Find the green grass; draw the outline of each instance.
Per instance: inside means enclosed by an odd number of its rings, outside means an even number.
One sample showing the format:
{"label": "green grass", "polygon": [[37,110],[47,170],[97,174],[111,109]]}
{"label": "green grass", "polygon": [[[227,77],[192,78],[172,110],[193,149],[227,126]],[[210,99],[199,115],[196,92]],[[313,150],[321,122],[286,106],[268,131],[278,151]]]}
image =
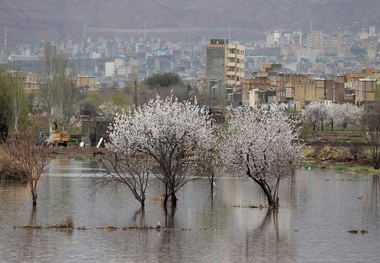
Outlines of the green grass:
{"label": "green grass", "polygon": [[348,167],[342,166],[334,166],[334,171],[344,171],[348,170]]}

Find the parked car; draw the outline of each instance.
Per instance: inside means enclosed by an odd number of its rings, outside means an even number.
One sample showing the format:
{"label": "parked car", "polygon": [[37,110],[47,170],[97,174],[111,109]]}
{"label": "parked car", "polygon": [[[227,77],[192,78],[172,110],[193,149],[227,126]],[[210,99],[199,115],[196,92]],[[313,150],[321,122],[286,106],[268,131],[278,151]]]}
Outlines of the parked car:
{"label": "parked car", "polygon": [[50,136],[50,133],[48,132],[40,132],[40,133],[36,139],[36,145],[45,145],[46,141]]}

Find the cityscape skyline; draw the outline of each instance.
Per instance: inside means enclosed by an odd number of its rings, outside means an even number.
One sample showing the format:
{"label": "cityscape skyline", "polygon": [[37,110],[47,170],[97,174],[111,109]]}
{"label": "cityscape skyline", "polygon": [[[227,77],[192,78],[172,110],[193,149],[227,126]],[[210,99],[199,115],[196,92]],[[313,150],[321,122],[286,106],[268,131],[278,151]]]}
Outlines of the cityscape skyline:
{"label": "cityscape skyline", "polygon": [[71,0],[65,1],[47,2],[40,0],[31,1],[21,0],[16,2],[6,1],[0,10],[0,37],[1,41],[0,46],[5,42],[10,46],[29,42],[35,39],[42,39],[48,41],[65,41],[69,40],[78,41],[85,35],[94,38],[115,36],[124,39],[132,37],[160,37],[178,41],[192,40],[199,38],[227,38],[233,40],[256,41],[263,38],[267,32],[277,30],[293,31],[298,30],[304,32],[315,30],[331,33],[339,28],[343,31],[354,32],[371,25],[380,26],[377,0],[366,0],[359,3],[354,0],[323,1],[315,0],[262,1],[258,0],[241,0],[237,2],[209,0],[177,1],[168,0],[150,1],[146,0],[137,2],[129,0],[121,2],[114,0],[104,1],[91,0],[81,3]]}

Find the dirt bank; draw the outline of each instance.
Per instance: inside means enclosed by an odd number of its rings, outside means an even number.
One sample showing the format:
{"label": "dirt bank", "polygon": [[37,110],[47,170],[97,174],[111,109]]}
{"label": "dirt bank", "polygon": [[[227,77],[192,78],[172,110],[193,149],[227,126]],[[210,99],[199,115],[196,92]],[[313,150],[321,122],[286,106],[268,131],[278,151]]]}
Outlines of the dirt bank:
{"label": "dirt bank", "polygon": [[82,147],[78,146],[74,145],[76,146],[58,147],[54,147],[52,148],[52,152],[53,156],[55,155],[59,156],[78,157],[95,157],[103,154],[104,152],[104,148],[88,147]]}

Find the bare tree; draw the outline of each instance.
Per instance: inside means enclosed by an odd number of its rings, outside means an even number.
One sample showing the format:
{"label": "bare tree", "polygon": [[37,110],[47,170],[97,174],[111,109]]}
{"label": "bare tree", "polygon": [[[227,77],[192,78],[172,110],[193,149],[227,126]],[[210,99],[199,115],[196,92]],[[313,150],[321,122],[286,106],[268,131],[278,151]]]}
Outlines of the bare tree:
{"label": "bare tree", "polygon": [[[59,79],[60,89],[59,88],[60,96],[60,114],[59,118],[61,125],[63,131],[66,131],[67,128],[71,119],[75,114],[78,107],[77,102],[77,96],[76,89],[75,76],[73,70],[66,63],[66,69],[64,75],[59,76],[60,80]],[[67,60],[64,62],[67,63]]]}
{"label": "bare tree", "polygon": [[211,139],[209,143],[208,150],[204,151],[202,156],[198,165],[201,174],[205,175],[208,179],[210,185],[211,195],[213,197],[214,188],[216,184],[216,181],[220,178],[223,166],[223,162],[220,151],[220,144],[221,142],[218,134]]}
{"label": "bare tree", "polygon": [[10,92],[9,91],[8,79],[7,75],[6,68],[2,66],[0,66],[0,118],[0,142],[4,142],[7,140],[9,127],[9,121],[11,117]]}
{"label": "bare tree", "polygon": [[370,107],[367,107],[366,111],[365,111],[362,119],[363,123],[364,136],[366,140],[371,153],[372,161],[374,169],[380,169],[380,144],[379,146],[380,140],[380,103],[375,104]]}
{"label": "bare tree", "polygon": [[9,162],[13,163],[17,168],[21,178],[26,181],[29,185],[32,197],[33,206],[37,206],[37,193],[39,180],[40,180],[46,167],[50,163],[51,152],[50,147],[34,146],[35,138],[34,134],[28,131],[24,131],[15,134],[15,135],[7,140],[7,142],[1,145],[4,156],[8,157]]}
{"label": "bare tree", "polygon": [[12,96],[12,109],[14,120],[14,128],[16,132],[18,131],[19,127],[19,120],[22,114],[23,109],[26,102],[25,94],[23,89],[21,81],[17,76],[13,76],[11,79],[11,83],[12,87],[11,91],[12,93],[11,98]]}
{"label": "bare tree", "polygon": [[63,125],[67,124],[67,119],[71,118],[73,114],[73,107],[75,107],[75,96],[73,90],[75,84],[72,70],[69,67],[68,60],[64,53],[60,52],[48,42],[45,47],[45,71],[43,75],[43,81],[40,94],[39,95],[39,100],[43,109],[46,113],[48,118],[50,133],[53,129],[53,125],[59,118],[61,116]]}
{"label": "bare tree", "polygon": [[148,160],[146,156],[140,156],[132,155],[127,152],[114,152],[108,151],[102,161],[103,166],[107,172],[101,177],[97,179],[97,183],[101,185],[101,186],[105,186],[113,182],[120,183],[126,185],[133,194],[135,198],[141,205],[141,209],[144,209],[145,205],[147,187],[152,168],[151,169],[152,162]]}

